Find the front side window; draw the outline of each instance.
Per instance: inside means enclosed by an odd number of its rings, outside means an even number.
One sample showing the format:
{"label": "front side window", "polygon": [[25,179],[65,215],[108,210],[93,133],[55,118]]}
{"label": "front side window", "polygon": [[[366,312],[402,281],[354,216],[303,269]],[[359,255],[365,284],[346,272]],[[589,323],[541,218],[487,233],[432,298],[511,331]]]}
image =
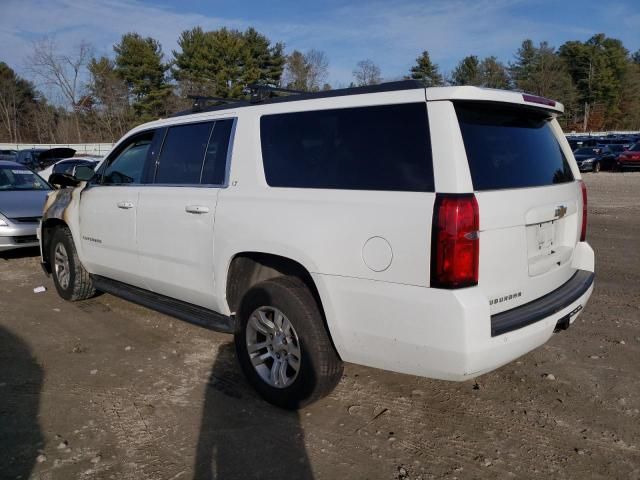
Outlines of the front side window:
{"label": "front side window", "polygon": [[266,115],[261,118],[261,143],[266,182],[272,187],[429,192],[434,190],[433,170],[426,104],[422,103],[375,106]]}
{"label": "front side window", "polygon": [[102,184],[110,185],[137,184],[141,183],[144,167],[153,137],[153,132],[146,132],[142,134],[137,135],[123,146],[112,160],[108,162],[102,174]]}

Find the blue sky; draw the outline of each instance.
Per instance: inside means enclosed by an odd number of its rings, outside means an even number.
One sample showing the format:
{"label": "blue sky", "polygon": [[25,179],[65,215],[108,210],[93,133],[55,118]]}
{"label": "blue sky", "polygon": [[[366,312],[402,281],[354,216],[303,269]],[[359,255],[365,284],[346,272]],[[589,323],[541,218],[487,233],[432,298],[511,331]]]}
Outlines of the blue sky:
{"label": "blue sky", "polygon": [[572,39],[585,40],[598,31],[622,40],[630,51],[640,50],[640,9],[637,1],[567,0],[563,1],[541,0],[439,0],[429,1],[401,0],[373,1],[319,1],[307,4],[291,0],[235,2],[183,0],[0,0],[0,58],[21,73],[26,72],[26,59],[32,50],[33,41],[43,37],[53,37],[61,49],[71,48],[83,40],[92,43],[96,54],[112,54],[112,46],[124,32],[135,31],[160,40],[167,57],[175,47],[180,31],[199,25],[206,29],[215,29],[224,26],[241,29],[253,26],[273,40],[285,42],[287,51],[315,48],[326,52],[330,63],[330,82],[337,87],[351,82],[353,69],[358,61],[370,58],[380,66],[384,79],[397,79],[406,73],[422,50],[427,49],[443,72],[449,72],[461,58],[469,54],[481,56],[495,55],[504,62],[512,60],[514,52],[526,37],[536,42],[546,40],[555,46]]}

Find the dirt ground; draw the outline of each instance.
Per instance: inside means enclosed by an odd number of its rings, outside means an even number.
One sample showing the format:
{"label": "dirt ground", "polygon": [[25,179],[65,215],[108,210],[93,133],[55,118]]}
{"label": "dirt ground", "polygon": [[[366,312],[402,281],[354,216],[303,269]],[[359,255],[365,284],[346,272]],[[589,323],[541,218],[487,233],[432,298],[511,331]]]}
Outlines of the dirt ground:
{"label": "dirt ground", "polygon": [[[0,478],[23,479],[292,479],[565,478],[640,479],[640,173],[585,174],[589,195],[589,240],[596,251],[597,285],[589,305],[570,330],[555,335],[545,346],[496,371],[466,383],[447,383],[347,364],[344,379],[330,397],[298,413],[285,412],[265,404],[248,387],[236,365],[230,337],[193,326],[106,295],[75,305],[61,300],[38,266],[37,250],[0,255]],[[33,288],[43,284],[48,291],[35,295]]]}

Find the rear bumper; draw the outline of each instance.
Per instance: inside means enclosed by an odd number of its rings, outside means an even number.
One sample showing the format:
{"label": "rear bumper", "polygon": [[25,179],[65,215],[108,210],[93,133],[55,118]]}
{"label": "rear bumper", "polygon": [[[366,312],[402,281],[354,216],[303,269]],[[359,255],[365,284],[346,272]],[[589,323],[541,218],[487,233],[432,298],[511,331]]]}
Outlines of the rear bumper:
{"label": "rear bumper", "polygon": [[551,316],[571,305],[585,294],[593,285],[595,273],[579,269],[569,281],[554,291],[534,301],[513,309],[491,316],[491,337],[498,336],[522,328]]}
{"label": "rear bumper", "polygon": [[8,227],[0,227],[0,251],[12,250],[13,249],[29,247],[35,247],[39,245],[36,235],[38,224],[24,223],[26,224],[12,224]]}
{"label": "rear bumper", "polygon": [[[575,276],[566,284],[550,294],[534,302],[536,315],[526,315],[527,321],[500,335],[492,335],[492,318],[488,299],[479,288],[452,290],[437,289],[318,274],[312,274],[321,297],[331,335],[337,350],[343,360],[382,369],[439,379],[459,381],[475,377],[504,365],[542,345],[550,338],[558,324],[563,325],[567,319],[572,323],[582,311],[593,291],[592,250],[586,243],[581,243],[580,254],[586,257]],[[564,295],[571,295],[562,301],[558,300]],[[522,309],[520,319],[528,312]]]}
{"label": "rear bumper", "polygon": [[618,160],[618,164],[620,167],[627,168],[640,168],[640,161],[630,161]]}

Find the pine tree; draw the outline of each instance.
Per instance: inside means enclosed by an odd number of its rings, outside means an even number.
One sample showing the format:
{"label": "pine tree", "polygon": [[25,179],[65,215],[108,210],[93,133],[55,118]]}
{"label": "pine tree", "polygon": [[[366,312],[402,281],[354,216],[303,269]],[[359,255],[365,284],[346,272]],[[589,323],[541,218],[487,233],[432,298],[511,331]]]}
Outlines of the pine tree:
{"label": "pine tree", "polygon": [[500,63],[494,55],[483,59],[479,66],[481,81],[481,85],[487,88],[506,89],[510,89],[510,82],[506,67],[501,62]]}
{"label": "pine tree", "polygon": [[439,86],[444,84],[442,75],[439,72],[438,66],[431,61],[428,51],[425,50],[416,60],[416,64],[411,68],[409,77],[408,78],[421,81],[428,87]]}
{"label": "pine tree", "polygon": [[126,82],[134,109],[141,121],[145,121],[157,118],[166,113],[166,101],[171,92],[165,76],[168,66],[163,63],[163,55],[161,46],[158,41],[150,37],[144,38],[135,32],[123,35],[120,43],[113,46],[116,55],[115,64],[117,74]]}
{"label": "pine tree", "polygon": [[481,85],[482,81],[480,70],[480,63],[477,56],[473,55],[469,55],[461,60],[453,71],[451,80],[454,85]]}
{"label": "pine tree", "polygon": [[173,77],[178,81],[182,95],[194,94],[207,95],[228,98],[240,98],[247,85],[256,82],[272,85],[278,85],[283,71],[285,60],[283,44],[277,43],[272,46],[268,38],[251,28],[243,32],[224,28],[214,31],[204,32],[200,27],[182,32],[178,41],[179,51],[173,51],[174,58],[172,71]]}

